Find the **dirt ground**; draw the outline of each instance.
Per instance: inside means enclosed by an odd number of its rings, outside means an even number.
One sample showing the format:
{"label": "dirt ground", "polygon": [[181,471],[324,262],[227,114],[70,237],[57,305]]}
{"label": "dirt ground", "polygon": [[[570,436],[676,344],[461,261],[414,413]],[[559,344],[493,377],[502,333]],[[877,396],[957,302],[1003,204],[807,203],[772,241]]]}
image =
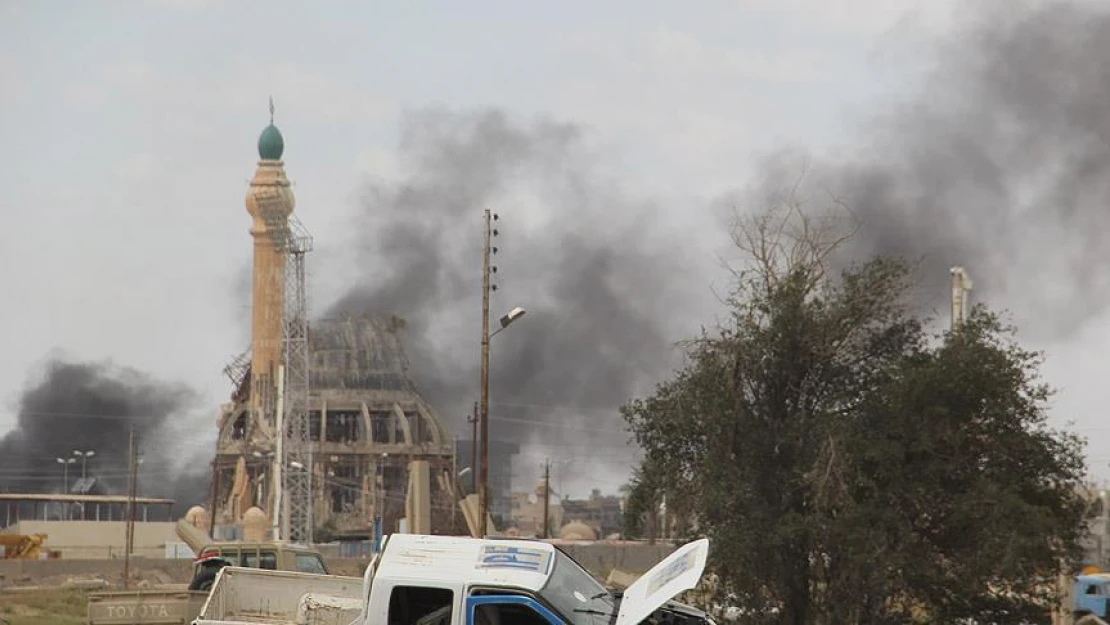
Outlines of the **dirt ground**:
{"label": "dirt ground", "polygon": [[0,591],[0,625],[80,625],[85,622],[87,614],[87,592],[79,589],[60,590],[56,588],[11,592]]}
{"label": "dirt ground", "polygon": [[[19,576],[0,582],[0,625],[83,625],[87,619],[88,592],[97,591],[121,590],[122,579],[105,579],[104,575],[88,574],[89,575]],[[163,570],[153,568],[136,570],[133,575],[132,589],[155,588],[167,586],[185,587],[186,580],[175,579]]]}

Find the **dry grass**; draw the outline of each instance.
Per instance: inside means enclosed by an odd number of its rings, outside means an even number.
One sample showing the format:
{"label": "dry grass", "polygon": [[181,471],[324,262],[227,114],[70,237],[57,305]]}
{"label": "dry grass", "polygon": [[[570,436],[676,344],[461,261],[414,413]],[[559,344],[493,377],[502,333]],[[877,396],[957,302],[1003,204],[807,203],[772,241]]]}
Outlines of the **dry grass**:
{"label": "dry grass", "polygon": [[87,620],[87,595],[86,591],[67,589],[42,590],[11,592],[0,591],[0,625],[81,625]]}

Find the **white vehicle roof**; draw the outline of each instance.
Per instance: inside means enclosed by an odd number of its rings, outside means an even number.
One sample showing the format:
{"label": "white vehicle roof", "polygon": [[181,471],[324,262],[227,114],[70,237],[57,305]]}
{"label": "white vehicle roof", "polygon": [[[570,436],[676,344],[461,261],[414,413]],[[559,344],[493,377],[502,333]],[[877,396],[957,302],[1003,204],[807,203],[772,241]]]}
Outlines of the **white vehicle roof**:
{"label": "white vehicle roof", "polygon": [[386,544],[375,575],[386,578],[430,582],[456,583],[461,582],[479,585],[510,586],[532,591],[540,590],[550,576],[555,558],[555,547],[548,543],[526,540],[481,539],[466,537],[402,534],[392,534]]}

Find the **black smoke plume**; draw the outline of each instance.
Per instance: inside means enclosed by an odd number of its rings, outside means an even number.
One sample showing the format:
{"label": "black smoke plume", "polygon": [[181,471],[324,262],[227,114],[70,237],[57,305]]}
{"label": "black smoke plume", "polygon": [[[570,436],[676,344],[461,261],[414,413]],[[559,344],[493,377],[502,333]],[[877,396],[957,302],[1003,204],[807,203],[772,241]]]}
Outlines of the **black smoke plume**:
{"label": "black smoke plume", "polygon": [[745,203],[758,203],[791,184],[809,160],[800,196],[815,202],[827,191],[843,201],[860,227],[849,251],[856,260],[880,253],[918,259],[930,309],[946,316],[948,269],[956,264],[966,267],[974,281],[973,300],[1009,309],[1021,327],[1042,340],[1065,340],[1110,303],[1110,273],[1105,270],[1110,241],[1110,7],[1076,2],[1038,2],[1034,4],[1008,1],[963,4],[957,28],[935,43],[931,63],[905,99],[883,104],[883,112],[860,124],[858,138],[829,157],[786,153],[768,161],[755,196]]}
{"label": "black smoke plume", "polygon": [[[20,397],[16,427],[0,438],[0,491],[30,493],[62,493],[63,471],[56,458],[72,458],[75,450],[96,452],[87,465],[88,476],[97,478],[104,494],[127,495],[130,431],[134,425],[143,462],[138,471],[141,496],[168,498],[176,500],[175,512],[180,514],[191,505],[203,503],[209,481],[205,458],[211,457],[212,447],[191,442],[198,438],[189,428],[197,422],[190,412],[199,404],[196,393],[185,386],[158,381],[134,369],[106,363],[74,362],[53,358],[46,362],[38,379],[27,386]],[[72,488],[82,470],[80,462],[69,465],[69,483]]]}
{"label": "black smoke plume", "polygon": [[342,297],[328,314],[395,313],[407,321],[406,348],[418,387],[464,439],[471,435],[464,419],[479,396],[481,260],[484,208],[498,213],[494,282],[498,287],[491,299],[491,329],[497,329],[500,316],[518,304],[528,310],[525,316],[491,340],[491,439],[518,442],[528,451],[516,468],[517,486],[533,484],[545,455],[563,461],[554,470],[566,486],[592,484],[613,492],[625,477],[632,453],[617,412],[618,406],[649,387],[674,364],[673,339],[681,335],[671,322],[683,319],[691,288],[709,291],[704,278],[691,275],[683,254],[692,241],[681,227],[663,228],[656,205],[630,197],[602,174],[581,128],[556,122],[518,123],[497,110],[461,113],[427,109],[407,117],[398,151],[402,174],[370,187],[353,230],[361,234],[358,285]]}

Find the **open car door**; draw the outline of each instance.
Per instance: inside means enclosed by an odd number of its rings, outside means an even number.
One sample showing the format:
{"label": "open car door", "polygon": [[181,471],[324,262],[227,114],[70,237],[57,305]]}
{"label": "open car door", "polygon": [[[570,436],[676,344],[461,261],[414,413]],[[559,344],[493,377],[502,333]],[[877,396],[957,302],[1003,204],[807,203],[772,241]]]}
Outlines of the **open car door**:
{"label": "open car door", "polygon": [[615,625],[636,625],[646,618],[678,594],[696,587],[704,571],[708,556],[709,540],[705,538],[685,544],[650,570],[624,591]]}

